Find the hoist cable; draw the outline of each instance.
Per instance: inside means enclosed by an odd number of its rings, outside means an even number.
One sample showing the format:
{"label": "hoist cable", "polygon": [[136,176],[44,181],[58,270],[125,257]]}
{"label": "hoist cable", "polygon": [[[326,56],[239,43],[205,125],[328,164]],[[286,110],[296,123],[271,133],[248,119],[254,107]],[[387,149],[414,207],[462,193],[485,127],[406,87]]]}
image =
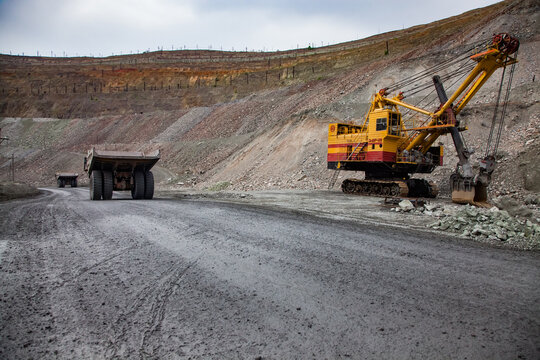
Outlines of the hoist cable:
{"label": "hoist cable", "polygon": [[[479,45],[488,42],[484,39],[474,43],[470,44],[466,50],[459,54],[455,57],[444,61],[410,76],[403,79],[388,87],[389,92],[399,89],[403,88],[413,83],[429,74],[440,70],[465,60],[470,57],[469,53]],[[467,54],[466,56],[460,57],[465,54]]]}
{"label": "hoist cable", "polygon": [[[468,73],[468,71],[463,71],[463,72],[460,77],[456,78],[456,80],[447,88],[450,89],[465,77]],[[425,96],[419,102],[414,105],[415,107],[419,107],[421,103],[429,97],[435,91],[435,87],[431,84],[432,88],[431,92],[430,92]],[[430,102],[425,105],[424,104],[424,108],[428,107],[438,99],[439,98],[435,97]],[[412,111],[411,109],[407,109],[407,111],[401,116],[404,116],[408,114],[408,113]]]}
{"label": "hoist cable", "polygon": [[[499,145],[502,132],[502,130],[504,122],[504,117],[505,117],[510,95],[511,86],[513,79],[514,72],[516,63],[514,62],[511,67],[510,72],[509,81],[508,79],[507,89],[504,101],[503,108],[501,115],[499,127],[495,146],[493,150],[493,156],[495,156]],[[517,50],[516,53],[515,57],[517,58]]]}
{"label": "hoist cable", "polygon": [[496,126],[499,106],[502,90],[504,84],[504,80],[506,69],[506,67],[504,67],[502,73],[499,87],[496,101],[494,110],[491,124],[488,139],[486,145],[485,158],[486,158],[490,155],[492,146],[492,142],[494,130]]}
{"label": "hoist cable", "polygon": [[[463,76],[461,75],[468,74],[474,68],[475,64],[472,64],[464,66],[458,70],[445,75],[440,76],[441,81],[447,81],[457,77]],[[432,87],[434,83],[429,82],[427,83],[422,83],[411,89],[407,93],[407,97],[412,96],[416,94]]]}

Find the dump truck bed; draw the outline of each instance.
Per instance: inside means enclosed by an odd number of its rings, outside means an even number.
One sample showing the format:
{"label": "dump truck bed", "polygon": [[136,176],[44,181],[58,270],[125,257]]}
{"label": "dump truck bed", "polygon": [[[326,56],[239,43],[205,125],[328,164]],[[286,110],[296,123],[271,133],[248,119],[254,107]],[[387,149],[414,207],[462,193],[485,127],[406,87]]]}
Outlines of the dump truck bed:
{"label": "dump truck bed", "polygon": [[58,178],[76,178],[80,175],[77,173],[68,173],[60,172],[55,174],[55,176]]}
{"label": "dump truck bed", "polygon": [[145,154],[144,152],[130,151],[113,151],[97,150],[93,148],[88,154],[85,166],[85,170],[90,174],[94,169],[105,170],[110,170],[114,169],[118,171],[134,169],[140,169],[144,171],[150,170],[157,162],[160,158],[160,154],[159,150],[149,154]]}
{"label": "dump truck bed", "polygon": [[74,173],[60,172],[55,174],[57,182],[58,187],[62,188],[66,186],[66,185],[70,185],[72,187],[77,187],[77,179],[79,175],[80,174]]}

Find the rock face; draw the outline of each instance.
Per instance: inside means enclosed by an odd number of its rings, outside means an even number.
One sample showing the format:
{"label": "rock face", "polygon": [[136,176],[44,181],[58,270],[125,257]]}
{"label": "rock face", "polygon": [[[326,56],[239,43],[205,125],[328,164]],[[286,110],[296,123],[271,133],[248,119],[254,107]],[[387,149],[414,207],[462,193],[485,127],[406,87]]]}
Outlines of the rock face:
{"label": "rock face", "polygon": [[[493,207],[489,209],[478,208],[467,205],[460,208],[454,207],[445,209],[439,213],[439,219],[427,226],[433,229],[438,230],[448,231],[460,234],[464,238],[473,238],[476,240],[494,240],[512,243],[519,243],[519,248],[524,249],[540,249],[540,225],[538,225],[538,219],[533,220],[511,215],[508,211]],[[528,215],[532,215],[533,211],[531,209]]]}
{"label": "rock face", "polygon": [[[493,33],[509,31],[520,39],[519,62],[516,69],[499,149],[503,150],[489,190],[491,195],[511,195],[520,199],[539,189],[537,160],[540,148],[540,81],[532,79],[538,68],[536,19],[540,13],[538,2],[533,0],[511,0],[432,23],[346,43],[319,48],[263,53],[200,51],[171,51],[103,58],[47,58],[0,55],[0,129],[11,140],[0,147],[0,177],[7,172],[10,157],[14,155],[17,180],[39,185],[53,185],[55,171],[80,172],[87,149],[163,151],[155,175],[158,183],[207,189],[224,182],[230,183],[229,190],[302,189],[327,189],[335,172],[326,168],[328,123],[339,122],[362,123],[373,93],[463,52],[470,44],[487,40]],[[470,127],[464,134],[468,143],[478,151],[485,145],[498,88],[496,79],[501,75],[494,75],[460,114],[460,121]],[[438,184],[441,197],[450,196],[449,177],[457,162],[451,137],[445,136],[438,139],[445,147],[444,166],[423,177]],[[335,190],[344,179],[364,175],[342,171],[336,181]],[[409,97],[414,105],[424,97],[420,94]],[[444,77],[453,71],[444,68],[439,74]],[[479,159],[473,154],[473,164]],[[432,105],[420,104],[427,109]]]}
{"label": "rock face", "polygon": [[[502,210],[506,210],[510,215],[515,216],[519,216],[529,218],[533,216],[533,211],[529,208],[516,200],[516,199],[507,196],[493,199],[492,203]],[[535,198],[529,195],[528,199],[533,199]],[[533,205],[535,200],[529,201]]]}
{"label": "rock face", "polygon": [[535,167],[530,167],[527,172],[524,173],[524,188],[531,191],[540,192],[540,166],[537,162]]}

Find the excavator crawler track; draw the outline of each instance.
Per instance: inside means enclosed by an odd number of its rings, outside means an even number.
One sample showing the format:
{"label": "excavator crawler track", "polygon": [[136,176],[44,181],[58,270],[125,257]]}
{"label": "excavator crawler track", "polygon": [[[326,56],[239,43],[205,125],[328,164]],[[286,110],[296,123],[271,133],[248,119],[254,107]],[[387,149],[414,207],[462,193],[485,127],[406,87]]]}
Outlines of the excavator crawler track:
{"label": "excavator crawler track", "polygon": [[394,197],[427,197],[432,198],[436,197],[438,190],[435,184],[421,179],[397,180],[371,180],[345,179],[341,186],[343,193],[367,196]]}

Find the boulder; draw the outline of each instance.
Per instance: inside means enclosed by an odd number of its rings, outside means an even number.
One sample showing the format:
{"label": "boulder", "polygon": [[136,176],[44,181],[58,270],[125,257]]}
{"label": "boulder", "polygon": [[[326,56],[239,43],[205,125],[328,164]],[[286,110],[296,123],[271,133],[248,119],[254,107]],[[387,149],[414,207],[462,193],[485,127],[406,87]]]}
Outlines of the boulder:
{"label": "boulder", "polygon": [[499,209],[504,210],[508,210],[519,206],[519,204],[516,200],[511,197],[507,196],[503,196],[505,197],[500,197],[493,200],[494,205],[498,207]]}
{"label": "boulder", "polygon": [[414,208],[414,206],[410,200],[402,200],[398,205],[402,210],[407,212],[413,210]]}
{"label": "boulder", "polygon": [[530,217],[533,215],[533,211],[527,207],[521,204],[516,200],[508,196],[498,198],[493,201],[496,206],[500,209],[504,210],[512,216]]}
{"label": "boulder", "polygon": [[524,183],[524,188],[527,190],[531,191],[540,192],[540,170],[538,166],[537,164],[537,166],[530,168],[532,167],[527,167],[527,171],[525,171],[523,175]]}
{"label": "boulder", "polygon": [[440,208],[438,204],[427,204],[425,205],[424,206],[425,210],[432,212],[436,209]]}
{"label": "boulder", "polygon": [[536,195],[527,195],[525,199],[525,204],[532,205],[539,205],[540,203],[540,197]]}

